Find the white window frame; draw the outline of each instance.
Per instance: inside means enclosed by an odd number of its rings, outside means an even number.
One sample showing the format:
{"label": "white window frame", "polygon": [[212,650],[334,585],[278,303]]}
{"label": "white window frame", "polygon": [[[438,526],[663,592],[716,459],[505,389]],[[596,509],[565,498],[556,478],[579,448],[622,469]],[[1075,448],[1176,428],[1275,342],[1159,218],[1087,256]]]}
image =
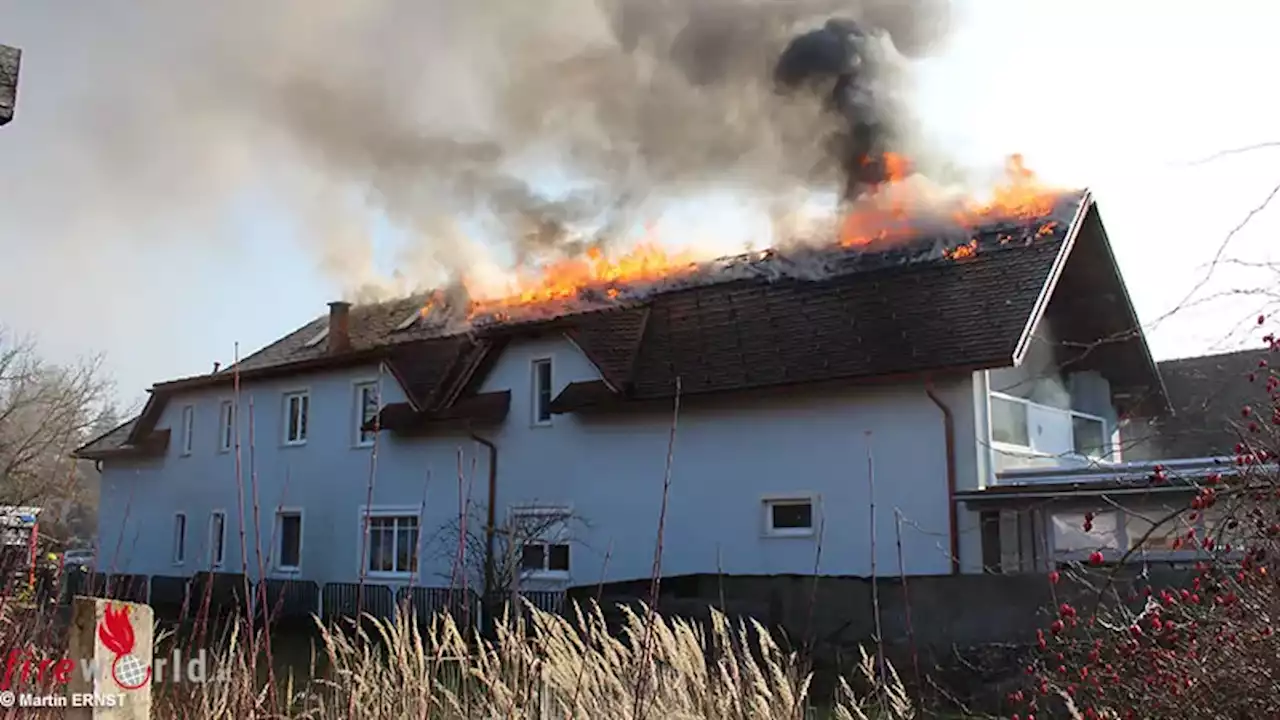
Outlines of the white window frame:
{"label": "white window frame", "polygon": [[[544,545],[544,567],[539,570],[524,569],[522,560],[524,543],[519,547],[514,548],[516,565],[522,579],[547,580],[569,580],[574,569],[572,535],[569,528],[569,523],[572,517],[572,508],[568,506],[525,505],[511,507],[508,513],[510,526],[514,527],[520,518],[531,517],[537,518],[546,517],[558,518],[558,527],[554,527],[554,537],[537,537],[537,544]],[[569,552],[569,570],[553,570],[548,567],[550,560],[550,549],[551,545],[567,545]]]}
{"label": "white window frame", "polygon": [[[761,497],[761,532],[763,537],[770,538],[811,538],[815,536],[819,522],[819,494],[810,492],[799,492],[801,493],[772,494]],[[773,508],[777,506],[802,505],[810,505],[811,521],[810,528],[778,528],[773,525]]]}
{"label": "white window frame", "polygon": [[[988,436],[991,448],[1002,453],[1030,457],[1054,458],[1067,457],[1083,458],[1092,462],[1106,463],[1111,462],[1108,457],[1113,450],[1110,446],[1112,437],[1116,428],[1103,417],[1071,409],[1058,408],[1006,393],[992,390],[989,394],[988,407],[999,399],[1021,405],[1025,414],[1027,406],[1032,405],[1065,415],[1073,419],[1077,417],[1099,422],[1102,426],[1102,436],[1106,445],[1103,449],[1104,454],[1096,457],[1075,452],[1074,423],[1072,425],[1073,448],[1071,452],[1059,454],[1048,453],[1026,446],[994,440],[994,413],[988,408]],[[1030,433],[1030,423],[1028,418],[1028,433]]]}
{"label": "white window frame", "polygon": [[[361,506],[358,510],[356,534],[357,548],[357,571],[366,578],[383,579],[407,579],[411,577],[421,577],[422,558],[420,554],[423,542],[423,525],[422,508],[418,506],[400,505],[377,505],[373,506]],[[407,570],[371,570],[369,566],[372,546],[370,529],[375,518],[405,518],[416,517],[418,533],[415,544],[415,567]],[[399,530],[393,533],[394,542],[399,543]],[[398,546],[393,551],[393,558],[398,558]]]}
{"label": "white window frame", "polygon": [[195,408],[194,404],[183,405],[181,412],[182,441],[181,450],[181,456],[191,456],[194,443],[194,430]]}
{"label": "white window frame", "polygon": [[[224,509],[215,509],[210,512],[208,531],[208,555],[209,565],[216,569],[224,567],[226,558],[225,558],[227,522],[227,515]],[[221,518],[221,532],[215,544],[214,530],[216,518]]]}
{"label": "white window frame", "polygon": [[184,511],[178,511],[173,514],[171,558],[172,564],[176,566],[185,564],[186,555],[188,518]]}
{"label": "white window frame", "polygon": [[[306,445],[309,436],[310,426],[309,416],[311,407],[309,389],[297,389],[284,392],[282,396],[282,438],[284,446],[301,446]],[[292,411],[293,399],[299,399],[299,408],[305,406],[305,410],[302,414],[303,421],[299,422],[300,437],[290,439],[290,423],[293,417]]]}
{"label": "white window frame", "polygon": [[[553,417],[549,406],[554,394],[554,365],[553,360],[550,356],[531,359],[530,365],[531,411],[530,417],[531,427],[551,427]],[[542,389],[539,383],[539,369],[544,365],[548,368],[547,375],[547,418],[543,419],[540,417]]]}
{"label": "white window frame", "polygon": [[[273,550],[273,567],[278,572],[288,574],[299,574],[302,568],[305,533],[305,519],[303,507],[278,507],[275,516],[275,546]],[[296,565],[283,565],[284,529],[284,518],[290,516],[298,516],[298,556]]]}
{"label": "white window frame", "polygon": [[365,422],[364,413],[364,394],[366,390],[373,390],[376,404],[375,415],[382,409],[381,384],[376,380],[358,380],[353,383],[353,409],[354,425],[353,429],[354,437],[353,446],[357,448],[369,448],[375,444],[375,435],[371,430],[366,441],[364,434],[361,429]]}
{"label": "white window frame", "polygon": [[220,404],[219,415],[217,447],[221,453],[229,452],[234,448],[235,426],[235,405],[233,400],[225,400]]}

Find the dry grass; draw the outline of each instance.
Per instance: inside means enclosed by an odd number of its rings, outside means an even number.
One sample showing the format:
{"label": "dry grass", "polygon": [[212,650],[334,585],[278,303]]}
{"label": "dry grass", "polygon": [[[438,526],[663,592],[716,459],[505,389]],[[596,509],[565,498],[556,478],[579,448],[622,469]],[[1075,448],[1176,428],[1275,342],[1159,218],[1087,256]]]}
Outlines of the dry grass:
{"label": "dry grass", "polygon": [[[465,636],[449,616],[438,616],[425,633],[412,622],[369,619],[362,625],[322,628],[323,676],[279,678],[275,694],[284,707],[271,708],[270,694],[254,682],[242,637],[233,633],[225,640],[222,661],[230,664],[229,681],[192,687],[162,699],[157,716],[190,718],[255,717],[323,718],[404,718],[611,719],[615,718],[760,720],[813,718],[810,675],[802,658],[781,649],[757,622],[734,624],[714,611],[708,626],[624,609],[621,630],[609,627],[602,609],[591,605],[566,618],[528,607],[524,621],[505,617],[492,640]],[[858,676],[841,681],[837,698],[819,700],[833,718],[844,720],[904,720],[917,714],[891,667],[887,668],[888,684],[879,684],[875,660],[864,653]],[[645,677],[643,696],[635,698],[636,678]],[[867,692],[855,693],[854,686],[870,688]]]}

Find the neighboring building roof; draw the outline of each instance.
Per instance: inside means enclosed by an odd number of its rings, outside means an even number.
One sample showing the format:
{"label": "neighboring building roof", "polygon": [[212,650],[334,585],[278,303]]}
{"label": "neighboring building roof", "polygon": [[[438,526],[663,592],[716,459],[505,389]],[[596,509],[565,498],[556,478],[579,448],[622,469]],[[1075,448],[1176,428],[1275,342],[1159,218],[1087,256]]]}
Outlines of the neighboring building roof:
{"label": "neighboring building roof", "polygon": [[[506,343],[515,338],[551,334],[570,338],[599,369],[604,380],[571,385],[553,404],[559,412],[672,397],[678,377],[685,396],[826,381],[844,381],[1001,367],[1020,363],[1041,317],[1052,317],[1055,338],[1083,349],[1067,361],[1073,369],[1103,369],[1117,395],[1137,405],[1163,402],[1163,391],[1095,207],[1087,192],[1063,195],[1052,217],[979,228],[967,256],[955,260],[937,238],[923,238],[883,251],[834,250],[808,251],[826,268],[819,279],[769,276],[765,271],[741,272],[759,266],[771,272],[796,259],[777,255],[739,260],[731,279],[664,289],[619,305],[535,321],[500,323],[446,336],[429,323],[405,323],[425,302],[425,297],[351,308],[349,318],[350,350],[331,354],[319,339],[328,321],[322,316],[223,372],[159,384],[128,440],[135,444],[151,432],[166,397],[178,391],[242,382],[382,361],[409,392],[408,408],[421,419],[470,419],[455,406],[475,396]],[[490,422],[507,403],[497,397],[472,405]],[[407,423],[404,407],[386,415],[383,427]]]}
{"label": "neighboring building roof", "polygon": [[1134,438],[1132,443],[1126,441],[1124,451],[1126,458],[1159,460],[1173,458],[1191,458],[1233,454],[1235,445],[1250,436],[1247,430],[1250,419],[1242,418],[1242,408],[1247,405],[1264,416],[1255,420],[1269,423],[1273,401],[1267,390],[1268,368],[1260,368],[1260,362],[1277,356],[1268,349],[1253,349],[1212,355],[1167,360],[1159,363],[1158,367],[1166,386],[1172,412],[1161,414],[1136,425],[1130,433]]}
{"label": "neighboring building roof", "polygon": [[0,126],[7,124],[13,117],[15,109],[18,80],[20,65],[21,51],[16,48],[0,45]]}

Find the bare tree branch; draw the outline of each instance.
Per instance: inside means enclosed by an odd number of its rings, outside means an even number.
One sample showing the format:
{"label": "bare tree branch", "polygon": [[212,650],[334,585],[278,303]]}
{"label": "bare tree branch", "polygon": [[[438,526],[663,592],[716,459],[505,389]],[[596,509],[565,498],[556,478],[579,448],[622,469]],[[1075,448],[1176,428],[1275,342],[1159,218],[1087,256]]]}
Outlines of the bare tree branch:
{"label": "bare tree branch", "polygon": [[16,337],[0,328],[0,505],[37,505],[55,512],[47,515],[50,520],[65,519],[74,506],[92,497],[91,465],[70,459],[69,454],[78,446],[111,429],[118,420],[110,403],[112,386],[104,375],[101,357],[92,357],[73,364],[59,365],[43,360],[33,340]]}

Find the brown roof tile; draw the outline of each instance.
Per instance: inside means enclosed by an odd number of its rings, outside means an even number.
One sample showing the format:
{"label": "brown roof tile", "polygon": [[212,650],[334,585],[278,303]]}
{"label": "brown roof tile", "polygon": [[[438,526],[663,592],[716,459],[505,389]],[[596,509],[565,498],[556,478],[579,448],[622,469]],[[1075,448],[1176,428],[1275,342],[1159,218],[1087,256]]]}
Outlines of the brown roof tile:
{"label": "brown roof tile", "polygon": [[1248,436],[1247,425],[1241,414],[1243,406],[1250,405],[1255,411],[1273,407],[1273,401],[1266,390],[1267,370],[1259,368],[1259,361],[1277,357],[1264,348],[1227,353],[1162,361],[1158,366],[1166,386],[1173,412],[1147,419],[1134,426],[1124,450],[1127,459],[1157,460],[1232,455],[1236,444]]}
{"label": "brown roof tile", "polygon": [[[977,235],[978,253],[961,261],[942,258],[938,240],[927,238],[883,252],[810,251],[829,272],[814,280],[762,276],[659,292],[629,304],[531,322],[478,327],[470,334],[436,338],[440,330],[421,322],[403,330],[405,321],[425,304],[426,296],[350,309],[351,352],[329,355],[323,343],[305,347],[326,325],[323,316],[240,362],[241,379],[332,368],[345,363],[385,361],[410,394],[416,415],[435,416],[475,395],[507,342],[514,337],[559,332],[573,340],[599,369],[605,381],[589,388],[570,386],[556,401],[557,411],[570,411],[576,403],[599,404],[601,387],[623,399],[643,400],[669,397],[679,376],[684,393],[696,394],[790,384],[1010,365],[1021,350],[1026,331],[1043,311],[1048,286],[1056,279],[1081,227],[1093,227],[1091,243],[1107,243],[1087,194],[1064,196],[1055,214],[1056,230],[1045,234],[1043,218],[1031,223],[985,228]],[[156,386],[156,393],[230,380],[232,368],[220,373]],[[1139,355],[1151,364],[1144,341],[1138,333]],[[769,259],[779,263],[807,261],[799,256]]]}

